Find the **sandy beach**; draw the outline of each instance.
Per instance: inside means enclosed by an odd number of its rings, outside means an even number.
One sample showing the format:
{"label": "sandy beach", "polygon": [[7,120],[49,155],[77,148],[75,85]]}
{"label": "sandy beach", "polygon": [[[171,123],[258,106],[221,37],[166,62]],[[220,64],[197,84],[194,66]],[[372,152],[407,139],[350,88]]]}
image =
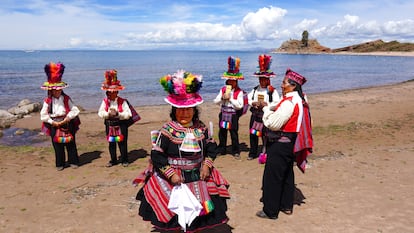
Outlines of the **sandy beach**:
{"label": "sandy beach", "polygon": [[[372,88],[309,95],[313,124],[315,147],[304,175],[295,167],[296,185],[305,197],[302,204],[295,205],[293,216],[281,214],[277,220],[259,219],[254,214],[263,207],[259,201],[263,165],[247,160],[249,115],[243,116],[240,122],[240,140],[243,150],[240,162],[229,155],[219,156],[214,164],[229,181],[231,198],[228,202],[229,227],[233,233],[256,232],[359,232],[414,232],[414,172],[414,81],[404,83]],[[129,158],[131,162],[129,167],[116,166],[111,168],[104,167],[109,158],[103,123],[98,117],[96,111],[83,111],[80,115],[82,123],[76,139],[82,165],[77,169],[67,168],[59,173],[54,166],[54,153],[48,140],[43,147],[0,147],[0,174],[2,182],[0,193],[0,232],[63,232],[68,233],[99,232],[152,232],[151,224],[142,220],[137,214],[139,203],[134,199],[139,187],[133,187],[131,183],[135,176],[146,167],[150,148],[150,131],[158,128],[169,119],[170,105],[135,107],[143,119],[129,129]],[[217,126],[219,107],[210,103],[204,103],[201,107],[201,119],[205,122],[211,121]],[[39,114],[16,121],[14,127],[30,129],[40,129]],[[219,228],[204,232],[222,232]]]}

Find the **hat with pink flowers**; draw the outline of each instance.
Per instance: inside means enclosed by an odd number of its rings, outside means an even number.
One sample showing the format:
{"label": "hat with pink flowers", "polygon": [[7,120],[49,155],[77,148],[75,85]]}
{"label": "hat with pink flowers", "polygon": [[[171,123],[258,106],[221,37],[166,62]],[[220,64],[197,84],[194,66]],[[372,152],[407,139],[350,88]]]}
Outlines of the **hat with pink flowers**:
{"label": "hat with pink flowers", "polygon": [[180,108],[194,107],[202,103],[203,101],[202,97],[198,93],[202,86],[202,75],[193,74],[184,70],[178,70],[177,72],[171,75],[169,74],[164,76],[160,79],[160,83],[168,94],[164,100],[171,105],[175,107]]}

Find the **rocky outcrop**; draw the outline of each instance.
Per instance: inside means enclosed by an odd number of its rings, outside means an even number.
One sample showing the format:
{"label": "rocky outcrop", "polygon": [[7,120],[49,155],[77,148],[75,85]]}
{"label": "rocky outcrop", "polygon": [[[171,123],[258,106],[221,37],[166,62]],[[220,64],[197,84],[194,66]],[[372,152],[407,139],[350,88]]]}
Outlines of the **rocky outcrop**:
{"label": "rocky outcrop", "polygon": [[308,40],[308,45],[306,46],[299,40],[292,40],[291,38],[291,40],[283,42],[281,46],[273,52],[282,53],[302,54],[319,53],[330,53],[331,49],[327,47],[320,45],[318,41],[316,39]]}
{"label": "rocky outcrop", "polygon": [[27,99],[24,99],[20,101],[18,105],[7,110],[1,110],[0,108],[0,130],[5,128],[9,128],[17,119],[22,118],[27,115],[33,112],[37,112],[40,111],[41,106],[42,105],[38,102],[35,103]]}

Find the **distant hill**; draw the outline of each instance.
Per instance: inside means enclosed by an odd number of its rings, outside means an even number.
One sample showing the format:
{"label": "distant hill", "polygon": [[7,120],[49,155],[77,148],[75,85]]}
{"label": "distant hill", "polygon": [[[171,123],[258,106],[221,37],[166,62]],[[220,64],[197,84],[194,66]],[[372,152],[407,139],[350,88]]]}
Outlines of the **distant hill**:
{"label": "distant hill", "polygon": [[385,42],[381,40],[376,40],[374,41],[368,42],[354,45],[341,48],[333,49],[332,52],[362,52],[360,53],[367,52],[410,52],[414,51],[414,44],[412,43],[401,43],[397,41]]}
{"label": "distant hill", "polygon": [[293,53],[297,54],[320,53],[325,53],[348,52],[354,52],[358,53],[371,52],[410,52],[414,51],[414,43],[401,43],[397,41],[385,42],[381,40],[377,40],[349,46],[333,49],[320,45],[318,41],[314,39],[308,41],[308,46],[304,46],[301,40],[295,40],[291,39],[291,40],[283,42],[281,46],[273,52],[282,53]]}

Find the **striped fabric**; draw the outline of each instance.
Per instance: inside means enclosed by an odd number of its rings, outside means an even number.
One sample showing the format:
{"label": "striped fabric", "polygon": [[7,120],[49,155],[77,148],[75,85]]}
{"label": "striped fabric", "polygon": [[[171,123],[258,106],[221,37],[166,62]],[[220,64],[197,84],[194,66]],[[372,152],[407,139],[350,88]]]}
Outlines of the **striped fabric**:
{"label": "striped fabric", "polygon": [[[161,175],[155,172],[149,179],[144,187],[144,193],[146,199],[153,209],[159,221],[167,223],[175,214],[168,209],[168,204],[173,186]],[[228,191],[229,184],[214,166],[211,170],[211,175],[204,181],[195,181],[197,182],[186,183],[192,192],[204,208],[200,215],[204,215],[207,214],[213,210],[214,206],[210,198],[210,195],[218,195],[225,198],[230,198],[230,195]],[[176,169],[177,174],[181,176],[180,169]]]}

